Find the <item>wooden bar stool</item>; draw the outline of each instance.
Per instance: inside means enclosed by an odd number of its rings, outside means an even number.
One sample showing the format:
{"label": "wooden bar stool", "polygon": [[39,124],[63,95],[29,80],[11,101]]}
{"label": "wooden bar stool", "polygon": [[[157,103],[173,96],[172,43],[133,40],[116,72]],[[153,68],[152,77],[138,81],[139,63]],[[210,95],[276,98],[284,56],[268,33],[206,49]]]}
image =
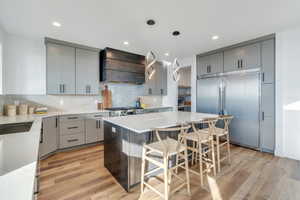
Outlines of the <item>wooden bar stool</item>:
{"label": "wooden bar stool", "polygon": [[[219,120],[223,121],[223,126],[222,128],[218,127],[215,128],[216,131],[214,133],[215,144],[217,153],[217,164],[218,172],[222,171],[221,170],[221,162],[227,159],[229,164],[231,163],[230,150],[230,136],[229,127],[230,123],[233,118],[233,116],[231,115],[220,115],[219,118]],[[227,155],[223,156],[223,158],[221,158],[221,148],[225,146],[226,148],[227,146]],[[210,129],[203,129],[202,132],[207,134],[209,130]]]}
{"label": "wooden bar stool", "polygon": [[[192,125],[193,130],[192,132],[187,134],[186,139],[187,141],[191,141],[192,142],[192,146],[188,146],[188,150],[190,150],[192,155],[192,164],[198,161],[199,161],[199,172],[193,169],[190,169],[190,172],[195,174],[199,176],[200,177],[200,181],[202,188],[204,185],[203,178],[203,174],[205,173],[209,173],[212,168],[214,176],[216,176],[216,170],[215,155],[213,137],[216,128],[215,125],[218,120],[218,118],[208,118],[197,122],[193,122]],[[204,125],[208,125],[208,133],[210,134],[202,133],[202,129],[196,127],[202,124]],[[204,163],[206,167],[204,171],[203,167]]]}
{"label": "wooden bar stool", "polygon": [[[171,195],[186,185],[189,196],[190,194],[190,182],[189,177],[187,147],[185,136],[186,136],[188,129],[192,126],[188,125],[183,125],[179,127],[159,129],[154,129],[158,141],[153,143],[143,145],[142,163],[141,176],[141,198],[144,192],[144,186],[156,193],[165,200],[169,199]],[[164,178],[164,193],[161,192],[152,185],[145,180],[148,177],[152,174],[154,177],[154,172],[158,172],[159,170],[163,170]],[[159,133],[165,133],[163,134],[178,132],[179,136],[178,137],[182,138],[182,144],[177,140],[167,137],[167,139],[162,140]],[[170,188],[172,177],[173,176],[178,179],[182,182],[179,186],[172,190]],[[186,178],[179,177],[174,171],[178,167],[185,169],[186,174]],[[145,171],[146,161],[158,167],[147,172]],[[169,167],[169,163],[171,156],[176,156],[177,161],[175,166]],[[163,162],[157,159],[158,155],[160,159],[161,157]],[[179,162],[180,159],[183,162]]]}

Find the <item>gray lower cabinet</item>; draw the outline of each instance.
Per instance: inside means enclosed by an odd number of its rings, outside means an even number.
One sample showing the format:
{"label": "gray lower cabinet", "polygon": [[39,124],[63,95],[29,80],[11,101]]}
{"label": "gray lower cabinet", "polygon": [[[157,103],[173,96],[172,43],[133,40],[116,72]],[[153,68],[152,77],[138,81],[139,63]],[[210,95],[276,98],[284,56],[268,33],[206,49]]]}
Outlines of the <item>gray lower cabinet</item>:
{"label": "gray lower cabinet", "polygon": [[104,133],[103,122],[102,118],[104,117],[108,117],[109,115],[109,113],[97,113],[93,114],[90,114],[85,117],[87,117],[85,121],[86,142],[87,143],[92,143],[105,140],[104,139]]}
{"label": "gray lower cabinet", "polygon": [[54,117],[48,117],[43,119],[42,124],[41,136],[39,152],[39,156],[42,157],[48,154],[57,150],[58,146],[58,127],[57,118],[56,116]]}
{"label": "gray lower cabinet", "polygon": [[254,44],[248,45],[224,51],[224,72],[236,71],[237,70],[242,70],[261,67],[261,43],[256,43]]}
{"label": "gray lower cabinet", "polygon": [[146,71],[145,78],[146,78],[145,87],[145,94],[148,95],[152,95],[156,96],[163,95],[161,96],[167,95],[167,81],[168,77],[167,73],[167,66],[164,65],[163,62],[161,62],[157,61],[153,66],[155,70],[155,72],[153,76],[149,80],[149,76]]}
{"label": "gray lower cabinet", "polygon": [[60,137],[60,148],[66,148],[80,145],[85,144],[85,139],[84,134],[78,133],[76,134],[75,134],[63,136]]}
{"label": "gray lower cabinet", "polygon": [[75,94],[75,48],[67,46],[57,44],[47,43],[46,47],[47,55],[47,60],[46,58],[47,66],[47,94]]}
{"label": "gray lower cabinet", "polygon": [[201,57],[199,56],[197,56],[197,75],[199,76],[207,74],[213,74],[223,72],[223,52],[219,53],[218,53]]}
{"label": "gray lower cabinet", "polygon": [[83,95],[95,95],[99,94],[99,53],[95,51],[88,50],[76,48],[76,94]]}
{"label": "gray lower cabinet", "polygon": [[68,115],[66,116],[61,116],[59,119],[59,132],[60,138],[59,147],[61,148],[65,148],[80,145],[85,144],[85,124],[84,117],[80,115]]}
{"label": "gray lower cabinet", "polygon": [[86,119],[85,124],[86,122],[86,143],[91,143],[95,142],[102,141],[104,140],[103,127],[103,121],[100,119]]}
{"label": "gray lower cabinet", "polygon": [[275,41],[274,39],[270,39],[262,42],[262,82],[265,83],[274,83],[275,77]]}

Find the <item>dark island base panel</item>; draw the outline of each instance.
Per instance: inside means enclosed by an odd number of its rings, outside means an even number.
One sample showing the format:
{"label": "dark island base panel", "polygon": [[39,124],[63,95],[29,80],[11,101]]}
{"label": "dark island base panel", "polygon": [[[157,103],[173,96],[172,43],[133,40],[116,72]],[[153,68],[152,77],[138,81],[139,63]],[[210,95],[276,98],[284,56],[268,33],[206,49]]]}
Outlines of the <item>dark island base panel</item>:
{"label": "dark island base panel", "polygon": [[[139,183],[140,183],[141,178],[142,146],[145,143],[150,143],[158,140],[153,132],[137,133],[129,130],[108,122],[104,122],[104,165],[110,172],[114,177],[122,186],[126,191],[130,191],[131,188]],[[174,133],[161,135],[162,139],[168,136],[172,138],[177,139],[178,133]],[[153,169],[157,166],[150,164],[146,164],[147,170]],[[175,157],[171,159],[170,164],[171,165],[175,164]],[[160,174],[160,171],[156,172]]]}

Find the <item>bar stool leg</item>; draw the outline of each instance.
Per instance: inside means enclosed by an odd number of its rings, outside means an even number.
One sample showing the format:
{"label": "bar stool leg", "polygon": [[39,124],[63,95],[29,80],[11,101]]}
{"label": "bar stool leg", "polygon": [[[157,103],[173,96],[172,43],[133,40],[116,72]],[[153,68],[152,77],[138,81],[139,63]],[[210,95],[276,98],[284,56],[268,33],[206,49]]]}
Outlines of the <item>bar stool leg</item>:
{"label": "bar stool leg", "polygon": [[227,145],[228,157],[228,161],[230,165],[231,163],[231,157],[230,146],[230,142],[229,135],[228,133],[226,137],[227,141]]}
{"label": "bar stool leg", "polygon": [[216,135],[216,140],[217,146],[216,144],[217,148],[216,146],[217,150],[217,163],[218,173],[219,173],[221,169],[220,164],[220,139],[218,135]]}
{"label": "bar stool leg", "polygon": [[212,155],[212,159],[213,169],[214,176],[216,176],[216,168],[215,153],[214,146],[214,142],[215,141],[211,140],[211,146],[212,150],[211,148]]}
{"label": "bar stool leg", "polygon": [[143,147],[142,152],[142,159],[141,174],[141,196],[144,192],[144,181],[145,167],[145,163],[146,151],[145,147]]}
{"label": "bar stool leg", "polygon": [[186,179],[187,189],[188,195],[191,195],[190,186],[190,180],[189,173],[188,160],[188,156],[187,147],[184,151],[185,165]]}
{"label": "bar stool leg", "polygon": [[166,157],[168,156],[164,157],[164,192],[165,200],[169,200],[169,190],[168,175],[168,157]]}
{"label": "bar stool leg", "polygon": [[200,179],[201,187],[205,186],[204,185],[203,180],[203,158],[202,149],[202,145],[199,141],[198,148],[199,146],[199,165],[200,175]]}

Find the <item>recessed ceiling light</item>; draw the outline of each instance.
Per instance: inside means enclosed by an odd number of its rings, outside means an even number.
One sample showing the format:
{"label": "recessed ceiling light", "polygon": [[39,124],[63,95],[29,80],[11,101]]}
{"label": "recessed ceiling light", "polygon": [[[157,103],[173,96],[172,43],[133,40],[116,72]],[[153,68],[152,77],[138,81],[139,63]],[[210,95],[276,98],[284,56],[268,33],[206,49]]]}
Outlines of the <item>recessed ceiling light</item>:
{"label": "recessed ceiling light", "polygon": [[172,35],[175,36],[179,36],[180,34],[180,32],[178,31],[173,31]]}
{"label": "recessed ceiling light", "polygon": [[213,37],[212,35],[212,40],[218,40],[219,38],[219,36],[218,35],[214,35]]}
{"label": "recessed ceiling light", "polygon": [[155,25],[156,22],[154,21],[156,20],[151,19],[147,20],[147,23],[146,21],[147,25],[151,26]]}
{"label": "recessed ceiling light", "polygon": [[60,23],[55,21],[55,22],[52,23],[53,26],[57,27],[61,27],[61,24]]}
{"label": "recessed ceiling light", "polygon": [[123,44],[125,45],[129,45],[129,42],[128,41],[124,41]]}
{"label": "recessed ceiling light", "polygon": [[163,54],[167,57],[169,56],[169,53],[167,53]]}

